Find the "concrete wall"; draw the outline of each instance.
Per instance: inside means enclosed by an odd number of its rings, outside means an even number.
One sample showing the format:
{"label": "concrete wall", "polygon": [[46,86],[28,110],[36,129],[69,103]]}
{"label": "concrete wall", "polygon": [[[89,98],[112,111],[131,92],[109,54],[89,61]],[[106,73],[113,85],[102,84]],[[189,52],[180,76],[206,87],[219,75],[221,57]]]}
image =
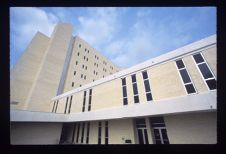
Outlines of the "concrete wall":
{"label": "concrete wall", "polygon": [[43,34],[39,32],[37,32],[27,48],[21,57],[16,64],[10,71],[10,101],[13,101],[20,102],[16,105],[10,105],[11,109],[23,109],[27,98],[28,98],[29,93],[31,90],[32,85],[35,81],[38,72],[38,68],[39,68],[44,57],[46,49],[48,45],[50,39],[46,36]]}
{"label": "concrete wall", "polygon": [[11,122],[10,134],[11,138],[10,139],[11,144],[15,145],[28,144],[59,144],[60,136],[61,135],[62,123],[38,123],[29,122],[31,123],[19,122]]}
{"label": "concrete wall", "polygon": [[164,116],[166,127],[170,144],[216,144],[217,142],[217,117],[216,112],[204,113],[189,114],[185,114],[170,116]]}
{"label": "concrete wall", "polygon": [[[80,87],[80,85],[84,85],[88,83],[93,82],[93,80],[97,80],[107,76],[116,72],[120,70],[118,67],[105,57],[98,52],[97,50],[92,47],[86,42],[79,37],[75,37],[75,40],[71,57],[68,71],[64,88],[64,92],[71,90],[77,87]],[[96,72],[95,75],[93,71],[98,72],[96,76]],[[72,88],[72,82],[74,82],[74,86]],[[99,65],[98,66],[93,64],[95,63]],[[103,62],[104,60],[106,63],[105,65]],[[76,71],[76,73],[74,76],[74,71]],[[106,71],[102,70],[106,68]],[[84,76],[87,76],[85,80]],[[78,62],[77,66],[76,62]],[[83,77],[81,77],[82,73]],[[84,64],[84,69],[83,67]]]}

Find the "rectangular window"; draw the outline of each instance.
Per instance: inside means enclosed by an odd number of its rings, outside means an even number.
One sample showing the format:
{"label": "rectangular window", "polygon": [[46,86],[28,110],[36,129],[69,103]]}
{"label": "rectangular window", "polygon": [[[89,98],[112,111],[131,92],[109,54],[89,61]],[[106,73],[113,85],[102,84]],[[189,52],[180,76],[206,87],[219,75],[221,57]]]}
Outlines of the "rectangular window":
{"label": "rectangular window", "polygon": [[101,122],[99,122],[98,125],[99,126],[98,129],[98,144],[101,144]]}
{"label": "rectangular window", "polygon": [[91,111],[91,105],[92,93],[92,89],[90,89],[89,92],[89,100],[88,111]]}
{"label": "rectangular window", "polygon": [[58,105],[58,101],[60,100],[57,100],[55,109],[55,113],[56,113]]}
{"label": "rectangular window", "polygon": [[211,70],[208,65],[201,53],[199,53],[194,55],[193,56],[193,57],[197,66],[201,73],[203,78],[205,81],[209,90],[215,90],[216,88],[216,79],[211,71]]}
{"label": "rectangular window", "polygon": [[56,102],[56,101],[54,101],[52,111],[53,113],[55,108]]}
{"label": "rectangular window", "polygon": [[72,87],[74,87],[74,82],[72,82]]}
{"label": "rectangular window", "polygon": [[74,123],[73,128],[72,139],[72,143],[74,143],[75,131],[76,127],[76,123]]}
{"label": "rectangular window", "polygon": [[149,101],[153,100],[151,90],[148,76],[147,71],[143,71],[145,72],[142,72],[143,80],[144,80],[144,84],[145,88],[146,96],[147,101]]}
{"label": "rectangular window", "polygon": [[74,75],[76,75],[76,71],[74,71]]}
{"label": "rectangular window", "polygon": [[90,126],[90,122],[88,122],[87,125],[87,131],[86,140],[86,144],[90,143],[89,142],[89,134]]}
{"label": "rectangular window", "polygon": [[126,82],[126,78],[122,78],[122,83],[123,97],[123,105],[127,105],[128,103],[127,95]]}
{"label": "rectangular window", "polygon": [[108,121],[105,121],[105,144],[108,144]]}
{"label": "rectangular window", "polygon": [[76,139],[76,143],[78,143],[79,136],[80,128],[80,123],[78,123],[77,134]]}
{"label": "rectangular window", "polygon": [[82,132],[81,139],[81,143],[83,143],[84,135],[85,123],[84,121],[82,124]]}
{"label": "rectangular window", "polygon": [[67,96],[66,102],[64,114],[66,114],[67,106],[68,102],[68,98]]}
{"label": "rectangular window", "polygon": [[72,101],[73,96],[71,96],[70,99],[70,103],[68,111],[68,115],[70,113]]}
{"label": "rectangular window", "polygon": [[166,128],[163,117],[151,117],[149,120],[150,122],[153,134],[153,139],[154,137],[155,144],[169,144],[169,141]]}
{"label": "rectangular window", "polygon": [[196,91],[190,77],[184,64],[182,60],[182,59],[178,60],[177,59],[176,63],[178,70],[183,81],[187,94],[196,93]]}
{"label": "rectangular window", "polygon": [[82,112],[86,111],[85,110],[85,106],[86,98],[86,91],[84,91],[83,103]]}
{"label": "rectangular window", "polygon": [[134,103],[139,103],[139,98],[137,86],[136,75],[137,74],[133,74],[132,77],[131,75],[133,88],[134,98]]}

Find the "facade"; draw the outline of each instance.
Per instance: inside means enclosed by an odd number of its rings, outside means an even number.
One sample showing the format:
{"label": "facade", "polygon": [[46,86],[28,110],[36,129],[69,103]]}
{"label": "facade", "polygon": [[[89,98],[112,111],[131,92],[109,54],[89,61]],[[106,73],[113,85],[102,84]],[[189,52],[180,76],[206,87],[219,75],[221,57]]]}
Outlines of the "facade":
{"label": "facade", "polygon": [[[28,61],[25,54],[15,68],[18,74],[12,73],[11,91],[13,95],[11,101],[19,101],[25,99],[25,103],[21,102],[23,105],[12,103],[11,114],[11,143],[14,144],[214,144],[217,142],[216,135],[217,132],[216,127],[217,120],[216,109],[216,79],[217,75],[216,66],[216,34],[180,48],[127,69],[121,70],[104,57],[97,52],[80,38],[71,36],[71,26],[67,24],[59,24],[50,39],[39,33],[33,39],[26,52],[36,55],[40,52],[39,59]],[[32,79],[26,79],[22,69],[28,63],[33,63],[29,67],[39,65],[38,72]],[[36,100],[31,98],[39,99],[45,91],[39,91],[42,85],[48,92],[51,88],[52,92],[47,93],[50,98],[44,97],[41,104]],[[25,85],[32,88],[26,88],[17,95],[16,90],[23,82],[16,83],[14,82],[24,79]],[[60,42],[64,39],[66,48],[62,50],[54,45],[55,43],[54,39]],[[62,38],[61,31],[70,31],[69,36],[73,39]],[[28,69],[35,70],[31,68],[26,68],[24,72],[35,74]],[[59,50],[59,54],[55,54],[51,53]],[[50,77],[55,74],[54,78]],[[42,46],[38,45],[42,42]],[[52,55],[54,57],[51,62]],[[48,79],[51,79],[48,84]]]}

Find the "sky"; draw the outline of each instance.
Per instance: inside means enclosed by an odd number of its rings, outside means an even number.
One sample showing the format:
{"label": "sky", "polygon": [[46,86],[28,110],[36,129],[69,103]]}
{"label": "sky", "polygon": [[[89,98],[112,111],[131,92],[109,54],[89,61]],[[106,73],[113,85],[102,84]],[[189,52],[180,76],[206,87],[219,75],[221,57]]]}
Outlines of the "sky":
{"label": "sky", "polygon": [[71,23],[73,26],[73,36],[79,36],[87,42],[98,51],[118,66],[124,69],[171,51],[214,34],[216,34],[216,7],[10,7],[10,69],[14,66],[25,50],[37,31],[41,32],[50,37],[55,25],[59,22]]}

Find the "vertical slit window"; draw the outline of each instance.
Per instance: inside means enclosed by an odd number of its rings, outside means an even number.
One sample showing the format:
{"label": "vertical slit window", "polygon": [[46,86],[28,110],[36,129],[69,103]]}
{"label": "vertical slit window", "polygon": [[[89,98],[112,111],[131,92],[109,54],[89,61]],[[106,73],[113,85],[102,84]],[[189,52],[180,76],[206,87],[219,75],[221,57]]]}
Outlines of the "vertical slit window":
{"label": "vertical slit window", "polygon": [[79,135],[80,127],[80,123],[78,123],[77,134],[76,139],[76,143],[78,143]]}
{"label": "vertical slit window", "polygon": [[193,57],[197,66],[201,73],[203,78],[205,81],[209,89],[209,90],[213,90],[216,89],[216,80],[207,63],[203,57],[201,53],[199,53],[194,55],[193,56]]}
{"label": "vertical slit window", "polygon": [[72,143],[74,143],[74,139],[76,126],[76,123],[74,123],[73,128],[72,141]]}
{"label": "vertical slit window", "polygon": [[147,101],[149,101],[153,100],[151,90],[149,81],[147,71],[143,71],[145,72],[142,72],[144,83],[146,95]]}
{"label": "vertical slit window", "polygon": [[86,144],[90,143],[89,142],[89,134],[90,126],[90,122],[88,122],[87,125],[87,131],[86,140]]}
{"label": "vertical slit window", "polygon": [[108,144],[108,121],[105,121],[105,144]]}
{"label": "vertical slit window", "polygon": [[56,102],[56,101],[54,101],[52,111],[53,113],[55,108]]}
{"label": "vertical slit window", "polygon": [[89,98],[88,111],[91,111],[91,106],[92,94],[92,89],[90,89],[89,92]]}
{"label": "vertical slit window", "polygon": [[139,103],[139,98],[137,86],[136,75],[137,74],[135,74],[131,76],[132,80],[133,89],[134,97],[134,103]]}
{"label": "vertical slit window", "polygon": [[55,109],[55,113],[56,113],[58,105],[58,101],[60,100],[57,100]]}
{"label": "vertical slit window", "polygon": [[122,83],[123,97],[123,105],[127,105],[128,103],[127,93],[126,82],[126,78],[122,78]]}
{"label": "vertical slit window", "polygon": [[68,96],[67,98],[65,108],[64,114],[66,114],[67,107],[68,101]]}
{"label": "vertical slit window", "polygon": [[68,113],[70,113],[72,101],[73,96],[71,96],[70,99],[70,103],[68,111]]}
{"label": "vertical slit window", "polygon": [[82,132],[81,139],[81,143],[83,143],[84,135],[85,123],[84,121],[82,124]]}
{"label": "vertical slit window", "polygon": [[86,91],[84,91],[84,95],[83,102],[82,112],[86,111],[85,110],[85,106],[86,98]]}
{"label": "vertical slit window", "polygon": [[196,93],[196,91],[192,82],[185,66],[182,60],[182,59],[178,60],[177,59],[176,63],[178,70],[183,81],[185,88],[187,92],[187,94]]}
{"label": "vertical slit window", "polygon": [[99,122],[98,125],[98,144],[101,144],[101,122]]}

